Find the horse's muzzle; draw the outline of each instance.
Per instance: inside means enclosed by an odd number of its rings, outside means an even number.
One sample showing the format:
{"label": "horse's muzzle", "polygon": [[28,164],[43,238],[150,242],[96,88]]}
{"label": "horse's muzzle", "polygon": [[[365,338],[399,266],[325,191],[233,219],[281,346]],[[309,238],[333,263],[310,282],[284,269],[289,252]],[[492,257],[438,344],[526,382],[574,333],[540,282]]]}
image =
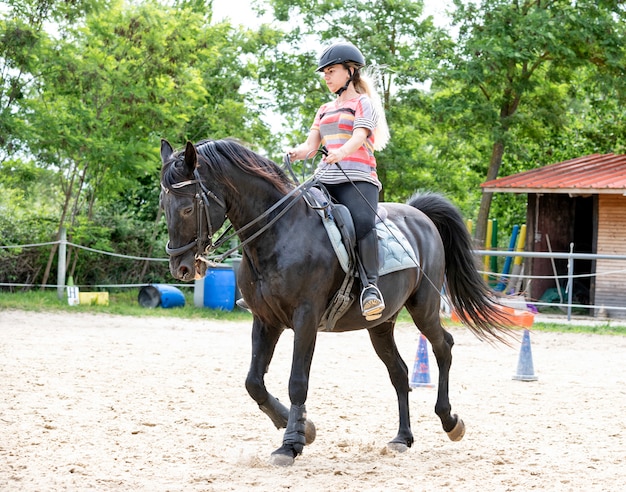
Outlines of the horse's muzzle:
{"label": "horse's muzzle", "polygon": [[184,255],[182,256],[174,257],[170,258],[170,271],[173,277],[181,281],[188,282],[202,278],[206,274],[207,266],[205,262],[198,259],[191,255]]}

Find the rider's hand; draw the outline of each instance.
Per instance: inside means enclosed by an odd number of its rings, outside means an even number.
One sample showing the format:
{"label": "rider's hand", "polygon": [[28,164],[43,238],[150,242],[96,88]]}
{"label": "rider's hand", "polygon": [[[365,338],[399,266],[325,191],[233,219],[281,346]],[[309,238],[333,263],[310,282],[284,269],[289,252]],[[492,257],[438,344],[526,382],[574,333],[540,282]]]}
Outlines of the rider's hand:
{"label": "rider's hand", "polygon": [[300,160],[304,159],[305,156],[300,155],[303,153],[298,146],[287,151],[287,155],[288,155],[291,161]]}
{"label": "rider's hand", "polygon": [[344,152],[343,152],[341,148],[337,149],[329,150],[327,155],[324,159],[327,163],[331,164],[335,164],[339,162],[345,158],[346,156]]}

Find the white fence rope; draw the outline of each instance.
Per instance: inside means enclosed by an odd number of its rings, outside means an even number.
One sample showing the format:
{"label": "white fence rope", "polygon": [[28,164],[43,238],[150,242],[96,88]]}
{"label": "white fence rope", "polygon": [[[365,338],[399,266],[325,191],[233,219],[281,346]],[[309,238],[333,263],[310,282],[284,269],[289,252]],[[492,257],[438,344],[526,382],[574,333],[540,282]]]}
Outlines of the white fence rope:
{"label": "white fence rope", "polygon": [[[65,244],[71,246],[88,251],[100,254],[116,257],[144,261],[158,261],[165,262],[169,261],[169,258],[154,258],[125,255],[107,251],[100,250],[80,245],[66,241]],[[0,249],[19,249],[37,247],[57,244],[61,244],[63,241],[53,241],[51,242],[40,243],[34,244],[16,245],[0,246]]]}
{"label": "white fence rope", "polygon": [[[594,310],[608,309],[622,311],[626,311],[626,307],[618,306],[576,304],[572,302],[573,279],[595,277],[609,275],[622,275],[626,273],[626,269],[622,269],[590,274],[573,274],[573,264],[575,260],[596,260],[601,259],[626,260],[626,255],[614,255],[583,253],[573,253],[573,244],[570,244],[570,253],[564,252],[537,252],[489,250],[475,250],[476,255],[484,256],[519,257],[568,259],[568,273],[564,275],[546,275],[546,276],[479,271],[480,275],[487,275],[495,278],[514,279],[553,279],[558,280],[567,279],[567,286],[565,290],[568,295],[568,303],[558,303],[532,302],[533,305],[566,308],[568,317],[570,320],[572,308],[596,309]],[[147,261],[168,262],[170,258],[154,258],[120,254],[113,252],[100,250],[65,241],[51,241],[48,242],[18,245],[0,245],[0,249],[19,249],[48,246],[61,243],[94,253],[132,260]],[[31,283],[0,283],[0,287],[57,288],[64,288],[65,284],[61,283],[44,285]],[[134,288],[147,285],[145,283],[137,284],[118,284],[78,285],[78,287],[103,288]],[[190,287],[194,284],[169,284],[183,287]]]}

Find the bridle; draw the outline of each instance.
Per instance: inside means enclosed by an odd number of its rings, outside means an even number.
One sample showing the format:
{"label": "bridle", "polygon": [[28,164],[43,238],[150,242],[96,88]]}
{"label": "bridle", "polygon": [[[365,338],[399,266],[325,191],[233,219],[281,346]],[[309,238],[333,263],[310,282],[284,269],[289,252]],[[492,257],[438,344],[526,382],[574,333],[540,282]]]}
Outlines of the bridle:
{"label": "bridle", "polygon": [[[177,257],[196,247],[195,259],[208,263],[212,261],[218,263],[223,260],[261,235],[283,216],[311,187],[318,183],[318,176],[312,176],[294,188],[263,213],[237,230],[226,236],[232,228],[232,224],[225,230],[215,242],[211,241],[214,231],[210,217],[210,199],[226,211],[226,203],[207,188],[196,167],[194,171],[194,179],[188,180],[173,184],[168,188],[161,181],[161,188],[166,193],[192,185],[196,185],[194,208],[196,214],[197,230],[196,238],[186,245],[176,248],[171,248],[168,240],[166,247],[166,253],[171,257]],[[271,214],[291,198],[291,201],[270,220],[238,245],[221,254],[217,257],[209,260],[208,255],[224,244],[247,230]],[[204,226],[203,213],[206,217],[207,237],[203,238],[202,230]]]}
{"label": "bridle", "polygon": [[[171,257],[177,257],[196,247],[196,259],[207,262],[206,255],[217,248],[223,241],[219,241],[214,244],[212,240],[214,229],[211,221],[210,210],[210,199],[226,211],[226,203],[205,186],[197,169],[194,169],[194,179],[180,182],[171,185],[171,190],[177,190],[188,186],[195,185],[196,189],[194,199],[194,211],[196,215],[197,229],[197,234],[195,239],[186,245],[176,248],[171,248],[169,240],[166,246],[166,253]],[[206,238],[204,238],[202,233],[204,225],[203,216],[206,216]],[[161,182],[161,188],[166,194],[172,191]]]}

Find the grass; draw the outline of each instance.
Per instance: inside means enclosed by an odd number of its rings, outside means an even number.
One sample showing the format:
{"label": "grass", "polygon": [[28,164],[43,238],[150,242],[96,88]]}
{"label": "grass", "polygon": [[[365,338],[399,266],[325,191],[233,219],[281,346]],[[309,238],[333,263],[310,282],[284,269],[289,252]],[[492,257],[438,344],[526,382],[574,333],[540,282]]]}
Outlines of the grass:
{"label": "grass", "polygon": [[604,322],[600,324],[579,325],[577,324],[564,324],[548,322],[537,322],[533,324],[532,331],[557,332],[580,333],[586,333],[608,335],[626,335],[626,326],[612,324],[609,322]]}
{"label": "grass", "polygon": [[[206,319],[236,321],[252,321],[252,314],[236,308],[232,311],[219,310],[194,306],[193,291],[189,289],[184,289],[185,301],[185,306],[166,309],[160,307],[154,308],[148,308],[141,306],[138,302],[139,289],[126,289],[109,292],[109,305],[85,305],[69,306],[66,299],[58,299],[56,290],[19,292],[19,293],[0,292],[0,310],[11,309],[42,312],[51,311],[73,313],[102,313],[126,316],[144,316],[167,317],[190,319]],[[626,326],[617,325],[610,322],[602,323],[576,324],[552,322],[534,322],[532,331],[583,333],[589,333],[607,335],[626,335]],[[397,318],[399,322],[412,323],[411,318],[404,309]],[[447,319],[445,325],[452,326],[462,326]]]}
{"label": "grass", "polygon": [[73,313],[98,313],[128,316],[143,316],[170,317],[190,319],[217,319],[237,321],[252,320],[252,314],[237,308],[232,311],[221,310],[198,307],[194,306],[193,293],[191,289],[184,289],[185,301],[185,306],[165,309],[160,307],[154,308],[147,308],[140,305],[138,301],[139,289],[125,289],[123,290],[109,292],[109,305],[81,305],[69,306],[66,298],[58,299],[56,290],[40,291],[33,291],[14,293],[0,292],[0,310],[11,309],[42,312],[49,311]]}

